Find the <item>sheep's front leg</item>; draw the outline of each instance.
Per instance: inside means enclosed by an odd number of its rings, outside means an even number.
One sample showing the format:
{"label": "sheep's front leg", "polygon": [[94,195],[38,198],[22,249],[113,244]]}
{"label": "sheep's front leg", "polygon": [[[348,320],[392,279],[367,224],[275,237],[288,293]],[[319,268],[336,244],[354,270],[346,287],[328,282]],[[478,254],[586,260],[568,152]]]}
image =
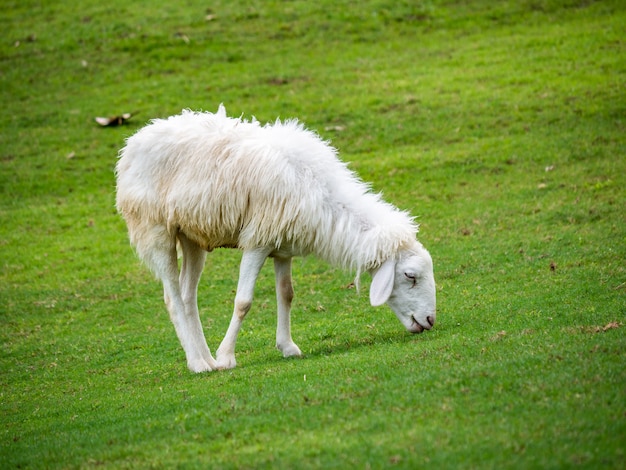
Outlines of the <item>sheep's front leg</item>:
{"label": "sheep's front leg", "polygon": [[229,369],[236,367],[235,352],[235,347],[238,334],[244,319],[251,307],[253,298],[255,282],[265,261],[271,250],[267,248],[259,248],[254,250],[244,251],[240,266],[240,272],[234,306],[234,312],[226,334],[219,347],[216,354],[217,365],[219,369]]}
{"label": "sheep's front leg", "polygon": [[292,283],[291,268],[291,258],[275,258],[274,262],[276,285],[277,311],[276,347],[282,352],[284,357],[298,356],[302,355],[301,351],[297,345],[293,342],[291,335],[290,317],[291,305],[294,294]]}

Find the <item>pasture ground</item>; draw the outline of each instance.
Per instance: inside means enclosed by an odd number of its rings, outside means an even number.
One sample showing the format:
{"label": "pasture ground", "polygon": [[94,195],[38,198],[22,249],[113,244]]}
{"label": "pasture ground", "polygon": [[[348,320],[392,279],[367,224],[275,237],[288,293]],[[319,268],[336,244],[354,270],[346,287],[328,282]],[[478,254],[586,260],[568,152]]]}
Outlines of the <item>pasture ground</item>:
{"label": "pasture ground", "polygon": [[[626,457],[626,189],[626,8],[622,1],[550,0],[502,1],[267,1],[17,1],[1,2],[0,85],[0,468],[623,468]],[[259,279],[255,303],[239,338],[236,370],[196,375],[190,374],[161,299],[161,287],[137,260],[128,245],[124,224],[114,209],[114,164],[125,139],[150,119],[178,113],[183,107],[213,111],[223,102],[230,114],[267,120],[297,117],[335,144],[343,159],[390,202],[420,217],[420,239],[434,257],[438,287],[438,323],[432,332],[415,336],[406,333],[389,309],[368,306],[366,275],[359,295],[350,286],[353,277],[310,257],[295,261],[294,337],[306,357],[285,361],[274,348],[275,305],[270,262]],[[200,291],[201,315],[211,350],[216,350],[231,316],[239,252],[219,249],[210,255]],[[124,127],[100,128],[93,117],[136,112]]]}

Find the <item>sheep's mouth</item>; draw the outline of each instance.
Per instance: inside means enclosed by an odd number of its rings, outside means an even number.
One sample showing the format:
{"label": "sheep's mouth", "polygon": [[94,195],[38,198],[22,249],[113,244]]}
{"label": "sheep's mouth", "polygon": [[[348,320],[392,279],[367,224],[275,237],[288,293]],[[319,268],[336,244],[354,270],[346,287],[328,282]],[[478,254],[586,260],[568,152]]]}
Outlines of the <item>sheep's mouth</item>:
{"label": "sheep's mouth", "polygon": [[423,332],[425,330],[430,330],[433,326],[435,322],[434,317],[428,316],[426,320],[428,325],[421,325],[412,315],[411,320],[412,320],[411,325],[407,327],[408,331],[414,334],[418,334]]}

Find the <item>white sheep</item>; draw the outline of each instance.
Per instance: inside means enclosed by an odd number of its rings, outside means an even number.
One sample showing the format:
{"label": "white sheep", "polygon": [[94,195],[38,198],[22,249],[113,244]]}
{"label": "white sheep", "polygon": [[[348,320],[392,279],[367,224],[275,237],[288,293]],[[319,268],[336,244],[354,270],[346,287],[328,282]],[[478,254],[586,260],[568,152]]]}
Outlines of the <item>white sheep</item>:
{"label": "white sheep", "polygon": [[[291,336],[290,315],[292,299],[291,260],[293,256],[313,254],[335,265],[356,271],[357,282],[362,271],[371,272],[370,301],[373,306],[388,304],[408,331],[416,333],[431,329],[435,322],[435,286],[432,261],[428,251],[416,240],[417,226],[409,215],[384,202],[337,158],[335,149],[294,120],[266,125],[228,117],[221,105],[217,113],[199,113],[187,111],[164,120],[156,119],[128,139],[117,164],[117,208],[127,223],[131,242],[140,257],[162,281],[166,306],[185,352],[189,369],[198,372],[235,367],[235,342],[243,320],[251,307],[256,279],[267,256],[274,259],[278,313],[276,345],[285,357],[302,355]],[[197,308],[197,288],[207,253],[218,247],[237,247],[243,251],[232,319],[214,360],[206,343]],[[177,256],[177,242],[182,251],[182,264],[179,271]]]}

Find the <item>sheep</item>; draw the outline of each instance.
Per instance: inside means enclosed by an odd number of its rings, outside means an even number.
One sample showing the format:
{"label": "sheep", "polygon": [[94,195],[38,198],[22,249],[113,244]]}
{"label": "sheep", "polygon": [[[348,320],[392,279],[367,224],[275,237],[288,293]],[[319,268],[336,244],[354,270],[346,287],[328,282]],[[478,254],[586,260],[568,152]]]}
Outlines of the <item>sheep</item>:
{"label": "sheep", "polygon": [[[389,305],[408,332],[420,333],[433,327],[436,315],[435,283],[431,256],[416,238],[418,226],[410,215],[385,202],[339,160],[336,150],[296,120],[279,121],[262,125],[255,119],[230,118],[221,104],[216,113],[185,111],[166,119],[156,119],[128,138],[116,165],[116,207],[126,222],[131,244],[140,258],[162,281],[166,306],[185,354],[188,368],[194,373],[236,367],[235,344],[243,321],[251,307],[256,279],[266,259],[273,258],[276,286],[277,308],[276,346],[285,357],[303,355],[291,337],[290,312],[294,294],[291,272],[292,257],[312,254],[335,266],[356,271],[356,285],[362,272],[369,272],[372,276],[369,294],[371,306]],[[238,248],[243,251],[232,318],[214,359],[205,339],[198,312],[197,290],[207,253],[219,247]],[[183,255],[179,270],[178,250]]]}

